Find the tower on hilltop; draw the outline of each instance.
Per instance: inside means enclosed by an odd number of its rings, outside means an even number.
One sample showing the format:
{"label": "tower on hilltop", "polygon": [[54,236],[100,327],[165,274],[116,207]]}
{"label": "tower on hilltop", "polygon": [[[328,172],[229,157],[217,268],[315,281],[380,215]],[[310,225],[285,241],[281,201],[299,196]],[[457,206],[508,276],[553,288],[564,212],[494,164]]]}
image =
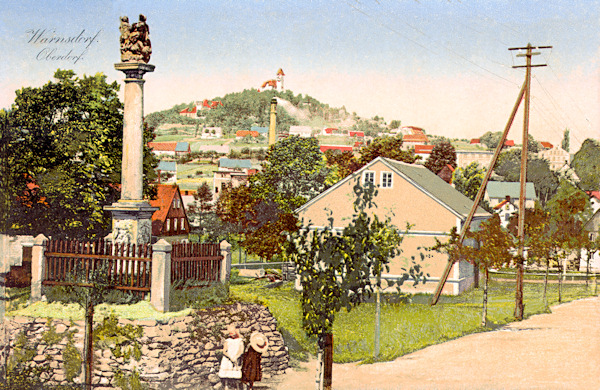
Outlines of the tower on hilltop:
{"label": "tower on hilltop", "polygon": [[281,91],[284,91],[284,77],[285,75],[282,69],[283,68],[279,68],[278,73],[277,71],[276,79],[279,85]]}

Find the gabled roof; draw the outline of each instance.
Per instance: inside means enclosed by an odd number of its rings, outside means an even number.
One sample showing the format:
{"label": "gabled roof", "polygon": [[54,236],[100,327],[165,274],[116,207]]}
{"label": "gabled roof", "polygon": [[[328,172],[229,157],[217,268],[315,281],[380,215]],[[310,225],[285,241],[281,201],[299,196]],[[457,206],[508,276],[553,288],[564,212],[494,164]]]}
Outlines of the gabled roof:
{"label": "gabled roof", "polygon": [[[423,166],[419,165],[410,164],[382,157],[378,157],[359,170],[340,181],[295,211],[300,212],[318,200],[327,195],[348,181],[361,177],[363,171],[367,170],[376,163],[382,162],[395,173],[400,176],[450,211],[459,218],[465,219],[469,213],[474,202],[468,198],[436,175]],[[489,213],[479,206],[476,211],[476,216],[489,216]]]}
{"label": "gabled roof", "polygon": [[250,160],[244,159],[238,159],[220,158],[219,161],[219,167],[222,168],[229,168],[236,169],[234,168],[244,169],[248,169],[252,168],[252,165]]}
{"label": "gabled roof", "polygon": [[177,152],[187,152],[190,150],[190,146],[188,142],[177,142],[175,150]]}
{"label": "gabled roof", "polygon": [[[510,196],[512,198],[519,198],[520,194],[520,182],[507,182],[491,181],[487,183],[486,192],[490,198],[506,198],[506,196]],[[537,199],[537,197],[534,184],[531,182],[527,182],[525,190],[526,190],[526,199],[530,199],[532,200]]]}
{"label": "gabled roof", "polygon": [[586,192],[590,198],[594,198],[599,201],[600,201],[600,191],[586,191]]}
{"label": "gabled roof", "polygon": [[175,150],[177,146],[177,142],[149,142],[148,145],[153,151],[175,151]]}
{"label": "gabled roof", "polygon": [[504,145],[504,146],[511,147],[515,146],[514,140],[505,140]]}
{"label": "gabled roof", "polygon": [[402,137],[403,141],[404,142],[429,142],[429,141],[428,137],[424,134],[407,134]]}
{"label": "gabled roof", "polygon": [[[161,235],[163,226],[174,199],[178,193],[181,200],[181,195],[179,191],[179,187],[176,185],[157,184],[157,194],[156,199],[149,201],[149,205],[160,208],[154,212],[152,216],[152,234],[156,236]],[[185,215],[185,208],[184,210],[183,209]]]}
{"label": "gabled roof", "polygon": [[160,161],[156,169],[156,170],[165,171],[169,171],[176,172],[177,170],[177,163],[173,161]]}
{"label": "gabled roof", "polygon": [[542,146],[543,147],[547,149],[552,149],[553,147],[554,146],[550,143],[545,141],[541,141],[540,143]]}

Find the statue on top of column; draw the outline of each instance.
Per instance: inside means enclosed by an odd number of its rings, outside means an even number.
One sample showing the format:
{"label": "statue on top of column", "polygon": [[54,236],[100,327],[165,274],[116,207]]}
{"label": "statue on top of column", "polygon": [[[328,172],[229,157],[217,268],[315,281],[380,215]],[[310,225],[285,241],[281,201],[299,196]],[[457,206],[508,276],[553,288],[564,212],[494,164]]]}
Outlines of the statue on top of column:
{"label": "statue on top of column", "polygon": [[149,28],[146,22],[146,17],[140,13],[139,18],[139,22],[130,25],[128,17],[124,16],[120,18],[121,21],[119,29],[121,33],[120,40],[121,62],[142,62],[147,63],[149,62],[152,51],[149,33]]}

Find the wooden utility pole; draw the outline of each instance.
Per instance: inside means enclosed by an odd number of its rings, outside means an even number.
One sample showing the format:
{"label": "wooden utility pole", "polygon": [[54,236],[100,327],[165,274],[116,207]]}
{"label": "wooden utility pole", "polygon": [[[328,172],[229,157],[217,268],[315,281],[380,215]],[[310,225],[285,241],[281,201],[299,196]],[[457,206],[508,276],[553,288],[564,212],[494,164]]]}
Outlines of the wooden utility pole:
{"label": "wooden utility pole", "polygon": [[[542,46],[534,48],[530,44],[525,48],[510,48],[509,50],[529,49],[528,63],[527,68],[528,74],[525,81],[522,86],[510,116],[483,180],[476,196],[472,207],[462,227],[457,245],[462,245],[475,213],[483,197],[486,187],[507,137],[521,102],[525,96],[525,115],[526,131],[524,128],[524,138],[523,143],[525,152],[522,156],[521,169],[522,167],[521,178],[522,182],[526,176],[527,147],[528,135],[530,76],[530,68],[543,65],[531,65],[531,56],[540,53],[532,53],[531,49],[538,49],[551,48],[551,46]],[[454,263],[460,259],[449,258],[448,263],[432,297],[431,305],[435,305],[438,301],[444,286],[448,278]],[[521,211],[524,209],[524,191],[525,185],[521,182],[521,190],[519,207]],[[521,288],[517,290],[517,295],[520,296],[521,308],[522,310],[522,294],[523,264],[520,260],[521,267]],[[520,242],[523,242],[521,231],[521,226],[524,226],[520,219],[525,213],[519,213],[519,232]],[[520,244],[520,259],[522,259],[522,255],[523,245]],[[523,174],[523,167],[525,167],[525,174]],[[517,56],[526,56],[526,54]],[[522,162],[525,157],[525,163]]]}
{"label": "wooden utility pole", "polygon": [[524,315],[523,292],[524,264],[524,250],[525,210],[528,149],[529,116],[530,106],[531,72],[531,67],[536,67],[547,66],[544,64],[536,65],[532,65],[531,60],[532,56],[541,54],[538,52],[533,52],[532,49],[540,49],[551,48],[551,46],[532,47],[530,43],[526,47],[516,48],[509,48],[509,50],[526,50],[526,54],[517,54],[517,57],[526,57],[526,65],[522,66],[513,66],[513,68],[526,68],[525,87],[525,94],[523,134],[521,157],[520,190],[518,220],[518,236],[519,242],[517,262],[516,282],[515,305],[514,317],[518,320],[522,320]]}

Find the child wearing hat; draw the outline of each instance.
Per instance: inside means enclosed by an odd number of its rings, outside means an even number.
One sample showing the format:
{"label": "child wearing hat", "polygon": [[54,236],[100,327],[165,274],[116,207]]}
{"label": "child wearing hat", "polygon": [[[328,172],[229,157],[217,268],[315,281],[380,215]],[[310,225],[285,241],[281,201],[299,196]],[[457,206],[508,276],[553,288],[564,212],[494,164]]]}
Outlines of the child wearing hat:
{"label": "child wearing hat", "polygon": [[240,384],[236,381],[242,377],[240,358],[244,351],[244,344],[236,327],[231,323],[227,328],[227,332],[230,336],[224,341],[223,355],[218,376],[224,380],[225,389],[229,388],[228,384],[232,384],[236,387]]}
{"label": "child wearing hat", "polygon": [[264,334],[257,332],[253,332],[250,338],[250,344],[247,351],[244,355],[242,367],[242,382],[248,384],[248,388],[252,390],[254,382],[261,381],[262,377],[261,358],[262,353],[266,352],[268,348],[268,339]]}

